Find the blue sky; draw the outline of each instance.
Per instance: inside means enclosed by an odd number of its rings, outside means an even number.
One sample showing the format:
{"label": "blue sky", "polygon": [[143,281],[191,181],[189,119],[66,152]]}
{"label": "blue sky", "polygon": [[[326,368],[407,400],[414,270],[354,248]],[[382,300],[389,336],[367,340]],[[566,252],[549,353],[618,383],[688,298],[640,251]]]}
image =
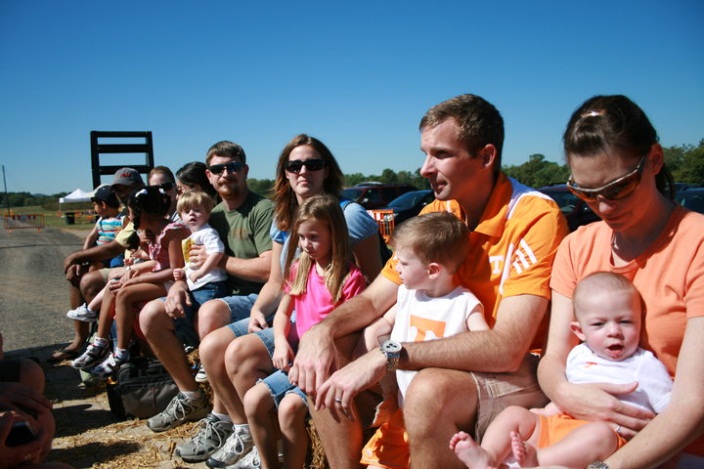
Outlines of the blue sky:
{"label": "blue sky", "polygon": [[207,1],[77,1],[1,0],[0,5],[0,163],[6,167],[7,190],[49,194],[76,189],[91,190],[89,131],[94,130],[152,130],[156,162],[177,169],[189,161],[202,160],[209,145],[224,138],[241,143],[248,155],[251,178],[273,178],[276,158],[287,141],[301,131],[318,137],[330,147],[346,173],[380,174],[384,168],[415,171],[422,163],[417,125],[427,108],[465,91],[481,95],[496,105],[506,120],[505,164],[520,164],[536,152],[561,163],[561,134],[572,111],[585,99],[596,94],[626,93],[645,109],[659,132],[663,145],[697,144],[704,136],[704,3],[698,0],[646,1],[432,1],[279,2]]}

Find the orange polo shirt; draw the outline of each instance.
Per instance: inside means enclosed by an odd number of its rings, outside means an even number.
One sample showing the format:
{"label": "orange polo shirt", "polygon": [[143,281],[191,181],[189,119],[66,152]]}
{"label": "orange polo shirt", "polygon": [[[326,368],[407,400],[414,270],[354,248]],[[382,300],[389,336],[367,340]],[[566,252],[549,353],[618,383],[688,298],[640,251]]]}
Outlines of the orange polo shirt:
{"label": "orange polo shirt", "polygon": [[[483,304],[487,321],[493,328],[502,298],[525,294],[534,295],[549,299],[551,293],[549,281],[554,256],[561,241],[568,232],[567,224],[556,203],[546,195],[519,183],[501,173],[478,225],[470,234],[470,250],[456,275],[457,282],[471,291]],[[457,201],[442,201],[436,200],[424,208],[421,213],[448,211],[464,220],[464,214]],[[398,284],[403,283],[395,270],[396,259],[392,258],[383,269],[382,275]],[[537,351],[542,349],[547,334],[547,315],[532,345],[532,349]]]}

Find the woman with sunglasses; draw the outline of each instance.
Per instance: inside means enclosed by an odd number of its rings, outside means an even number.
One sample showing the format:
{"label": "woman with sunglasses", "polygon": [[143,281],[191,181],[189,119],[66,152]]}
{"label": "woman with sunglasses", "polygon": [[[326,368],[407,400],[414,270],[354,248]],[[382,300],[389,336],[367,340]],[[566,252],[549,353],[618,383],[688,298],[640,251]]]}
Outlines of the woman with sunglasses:
{"label": "woman with sunglasses", "polygon": [[158,187],[164,191],[169,196],[171,203],[167,215],[171,220],[173,222],[180,221],[180,216],[176,210],[176,206],[178,195],[176,188],[176,179],[172,171],[167,166],[156,166],[148,173],[148,185]]}
{"label": "woman with sunglasses", "polygon": [[216,200],[217,196],[215,189],[209,181],[206,172],[207,166],[203,163],[199,161],[195,161],[186,164],[176,172],[176,190],[179,195],[188,190],[199,190],[206,193]]}
{"label": "woman with sunglasses", "polygon": [[[222,450],[213,455],[212,468],[232,464],[251,448],[251,438],[248,432],[243,408],[228,371],[236,361],[239,366],[238,374],[250,381],[240,387],[245,391],[255,384],[252,378],[258,375],[247,371],[271,366],[271,354],[273,350],[273,331],[266,322],[272,318],[283,295],[282,285],[284,256],[290,239],[288,234],[293,225],[295,212],[302,202],[316,195],[329,194],[339,197],[343,184],[343,175],[337,162],[328,148],[320,140],[301,133],[293,138],[284,148],[279,157],[273,196],[275,212],[271,235],[273,241],[270,277],[261,290],[251,312],[249,320],[243,320],[213,331],[204,338],[199,347],[200,357],[215,395],[213,414],[223,416],[228,413],[235,425],[235,430]],[[359,204],[342,202],[343,211],[348,228],[352,250],[357,264],[367,279],[371,280],[381,271],[378,225]],[[198,313],[201,317],[213,313],[215,308],[221,309],[226,303],[216,299],[204,304]],[[233,448],[239,448],[239,454],[233,453]]]}
{"label": "woman with sunglasses", "polygon": [[[539,368],[539,380],[544,392],[564,411],[579,419],[609,421],[615,431],[631,441],[603,462],[595,461],[589,468],[656,467],[672,459],[681,467],[704,467],[704,326],[704,216],[687,210],[673,202],[669,193],[672,183],[655,130],[643,111],[625,96],[592,97],[573,113],[564,135],[566,158],[572,172],[568,186],[574,194],[584,200],[604,220],[581,228],[563,240],[556,257],[551,278],[552,298],[551,321],[547,349]],[[637,383],[581,385],[567,383],[564,372],[566,356],[576,340],[569,327],[573,319],[572,296],[576,282],[596,271],[610,271],[624,276],[633,282],[642,295],[645,311],[641,346],[652,351],[667,367],[675,382],[670,405],[657,416],[620,402],[615,396],[634,392]]]}

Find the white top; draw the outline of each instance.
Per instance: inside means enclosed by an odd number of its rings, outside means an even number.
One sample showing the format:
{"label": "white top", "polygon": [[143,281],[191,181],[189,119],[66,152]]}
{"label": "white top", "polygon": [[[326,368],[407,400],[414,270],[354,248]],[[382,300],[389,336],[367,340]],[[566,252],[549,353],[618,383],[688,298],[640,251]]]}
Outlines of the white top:
{"label": "white top", "polygon": [[[209,224],[205,224],[200,229],[183,240],[182,244],[184,255],[186,259],[192,245],[204,245],[208,255],[215,253],[225,253],[225,247],[216,230],[212,228]],[[204,286],[209,283],[227,280],[227,275],[224,269],[217,267],[213,268],[196,282],[192,282],[188,274],[193,271],[187,262],[184,269],[186,276],[189,290],[193,291]]]}
{"label": "white top", "polygon": [[615,396],[621,400],[659,414],[669,403],[673,382],[664,364],[655,357],[652,352],[640,348],[630,357],[620,361],[611,361],[598,356],[590,349],[586,343],[582,343],[571,350],[566,363],[566,376],[569,381],[576,384],[604,382],[614,384],[625,384],[635,382],[639,383],[638,387],[632,394]]}
{"label": "white top", "polygon": [[[398,289],[396,316],[390,339],[400,342],[417,342],[437,339],[468,331],[467,322],[469,315],[480,302],[470,291],[463,287],[458,287],[445,296],[430,298],[423,291],[407,289],[403,284]],[[405,393],[411,381],[417,372],[408,370],[397,370],[396,374],[401,397],[405,397]]]}

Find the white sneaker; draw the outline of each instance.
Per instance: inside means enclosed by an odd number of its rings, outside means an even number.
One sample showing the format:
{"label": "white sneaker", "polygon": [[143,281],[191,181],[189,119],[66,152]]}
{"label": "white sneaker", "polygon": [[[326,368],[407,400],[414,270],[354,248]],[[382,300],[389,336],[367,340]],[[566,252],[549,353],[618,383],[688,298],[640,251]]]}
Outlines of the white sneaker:
{"label": "white sneaker", "polygon": [[261,461],[259,457],[257,449],[255,445],[250,452],[241,459],[231,466],[227,466],[227,469],[257,469],[261,468]]}
{"label": "white sneaker", "polygon": [[96,322],[98,319],[98,313],[89,309],[85,303],[75,309],[69,310],[67,313],[67,317],[71,319],[80,321],[85,322]]}
{"label": "white sneaker", "polygon": [[208,378],[206,373],[202,364],[200,364],[198,371],[195,377],[195,381],[199,383],[206,383],[208,382]]}
{"label": "white sneaker", "polygon": [[248,430],[246,430],[241,427],[235,427],[234,431],[227,439],[222,447],[210,456],[206,463],[209,468],[218,468],[229,467],[235,463],[240,461],[254,448],[252,437]]}

